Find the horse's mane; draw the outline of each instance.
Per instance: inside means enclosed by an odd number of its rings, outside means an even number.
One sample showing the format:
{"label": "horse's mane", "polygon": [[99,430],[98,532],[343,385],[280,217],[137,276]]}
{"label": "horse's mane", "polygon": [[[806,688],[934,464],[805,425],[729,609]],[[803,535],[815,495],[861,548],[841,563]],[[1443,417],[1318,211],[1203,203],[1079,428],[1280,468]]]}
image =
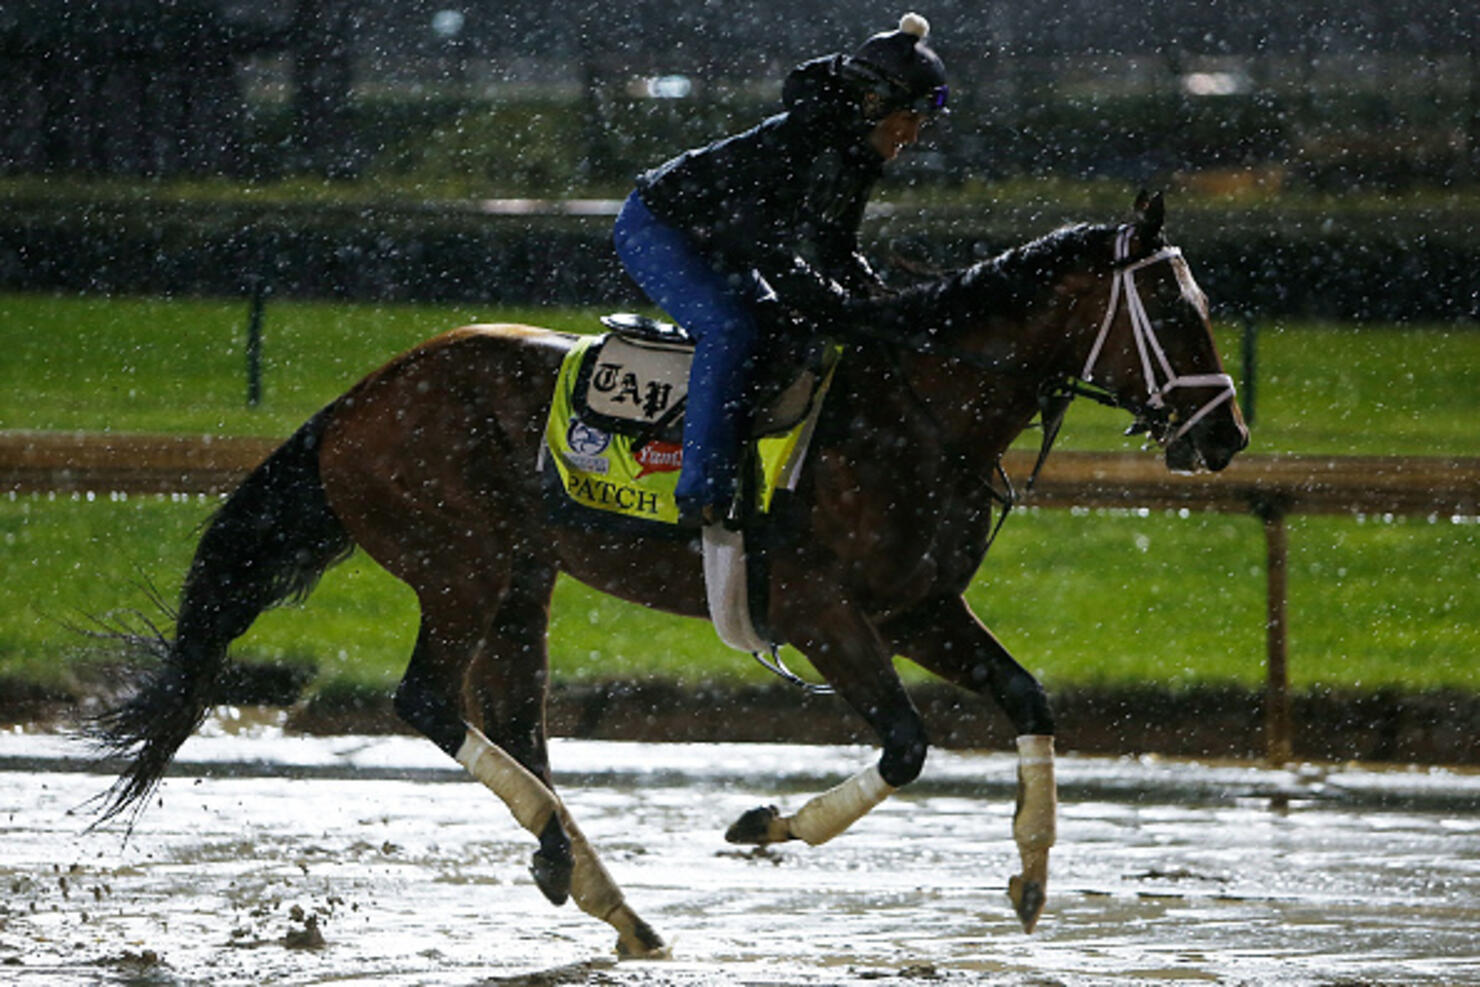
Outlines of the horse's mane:
{"label": "horse's mane", "polygon": [[1080,223],[1061,227],[1046,235],[978,263],[946,279],[945,290],[966,290],[984,300],[996,297],[1016,298],[1028,296],[1054,284],[1072,269],[1083,266],[1087,255],[1096,249],[1102,251],[1112,228]]}
{"label": "horse's mane", "polygon": [[916,331],[947,328],[959,315],[989,313],[1008,318],[1022,318],[1033,301],[1060,281],[1068,272],[1083,267],[1088,256],[1097,251],[1103,253],[1115,227],[1082,223],[1062,226],[1053,232],[930,282],[916,285],[877,303],[882,322]]}

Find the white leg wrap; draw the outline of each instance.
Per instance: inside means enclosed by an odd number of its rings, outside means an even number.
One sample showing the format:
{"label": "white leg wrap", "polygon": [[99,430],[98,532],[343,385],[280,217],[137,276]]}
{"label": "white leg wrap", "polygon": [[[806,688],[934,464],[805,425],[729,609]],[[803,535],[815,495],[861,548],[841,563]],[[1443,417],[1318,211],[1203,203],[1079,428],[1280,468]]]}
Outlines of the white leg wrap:
{"label": "white leg wrap", "polygon": [[582,910],[600,919],[606,919],[623,904],[623,895],[559,798],[529,771],[475,728],[470,727],[455,759],[506,804],[520,825],[538,837],[553,814],[558,816],[569,840],[572,856],[571,897]]}
{"label": "white leg wrap", "polygon": [[625,956],[652,956],[667,955],[661,939],[627,904],[621,891],[562,802],[542,781],[471,725],[454,759],[504,802],[522,827],[539,837],[553,815],[557,817],[569,841],[572,863],[569,894],[582,911],[609,924],[619,932],[618,951]]}
{"label": "white leg wrap", "polygon": [[539,836],[551,815],[563,809],[557,797],[541,781],[501,748],[494,744],[476,728],[468,727],[465,739],[454,759],[503,801],[523,828]]}
{"label": "white leg wrap", "polygon": [[619,931],[623,931],[614,915],[624,904],[624,895],[602,863],[593,848],[567,812],[562,811],[561,820],[570,842],[573,864],[571,883],[571,896],[581,910],[595,917],[619,926]]}
{"label": "white leg wrap", "polygon": [[1009,880],[1008,893],[1025,931],[1033,932],[1043,911],[1046,900],[1049,852],[1056,839],[1056,792],[1053,763],[1053,737],[1048,735],[1025,735],[1017,738],[1019,754],[1017,805],[1014,817],[1013,831],[1022,863],[1022,872]]}
{"label": "white leg wrap", "polygon": [[1054,738],[1050,735],[1022,735],[1016,741],[1019,753],[1017,805],[1013,825],[1014,837],[1021,851],[1043,851],[1054,845],[1056,838],[1056,788],[1054,774]]}
{"label": "white leg wrap", "polygon": [[839,785],[809,800],[788,822],[790,834],[812,845],[820,845],[838,835],[896,790],[884,780],[876,766],[871,766]]}

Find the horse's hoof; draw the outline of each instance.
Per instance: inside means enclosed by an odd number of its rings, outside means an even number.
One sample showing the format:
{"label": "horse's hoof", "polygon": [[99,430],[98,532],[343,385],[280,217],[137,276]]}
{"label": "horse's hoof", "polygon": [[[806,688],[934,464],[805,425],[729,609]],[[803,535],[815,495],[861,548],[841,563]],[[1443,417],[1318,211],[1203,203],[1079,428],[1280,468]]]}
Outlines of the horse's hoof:
{"label": "horse's hoof", "polygon": [[561,906],[568,900],[572,881],[573,863],[568,854],[560,857],[548,855],[542,850],[534,853],[531,861],[530,872],[538,888],[554,906]]}
{"label": "horse's hoof", "polygon": [[1026,880],[1021,874],[1010,878],[1008,893],[1009,897],[1026,933],[1033,932],[1046,904],[1046,886],[1042,881]]}
{"label": "horse's hoof", "polygon": [[781,842],[790,838],[788,827],[776,806],[764,806],[747,811],[726,830],[725,837],[726,841],[735,844],[763,846],[772,843]]}
{"label": "horse's hoof", "polygon": [[616,950],[620,959],[671,959],[671,950],[657,933],[643,920],[634,915],[632,929],[619,935]]}

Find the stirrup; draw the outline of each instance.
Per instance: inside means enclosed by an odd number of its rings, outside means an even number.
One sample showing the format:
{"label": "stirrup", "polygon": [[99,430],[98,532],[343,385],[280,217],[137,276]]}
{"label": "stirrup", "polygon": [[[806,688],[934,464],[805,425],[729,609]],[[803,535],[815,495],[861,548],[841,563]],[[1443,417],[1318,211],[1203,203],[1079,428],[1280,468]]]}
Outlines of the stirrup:
{"label": "stirrup", "polygon": [[770,658],[757,651],[752,653],[755,660],[774,674],[788,682],[800,688],[809,695],[835,695],[835,689],[827,683],[815,683],[809,682],[790,670],[781,658],[778,645],[772,644],[770,648]]}

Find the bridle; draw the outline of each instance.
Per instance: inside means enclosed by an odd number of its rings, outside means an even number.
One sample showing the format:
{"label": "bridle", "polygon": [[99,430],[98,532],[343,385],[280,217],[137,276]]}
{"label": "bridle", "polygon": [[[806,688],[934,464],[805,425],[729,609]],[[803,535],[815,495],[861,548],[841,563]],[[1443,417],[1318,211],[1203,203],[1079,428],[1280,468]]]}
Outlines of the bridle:
{"label": "bridle", "polygon": [[[1135,279],[1136,272],[1162,262],[1183,258],[1179,247],[1165,246],[1143,257],[1131,258],[1130,247],[1136,228],[1128,223],[1117,230],[1114,245],[1114,269],[1110,292],[1097,337],[1079,374],[1058,376],[1045,382],[1039,394],[1046,441],[1037,463],[1040,468],[1069,403],[1076,397],[1085,397],[1105,405],[1130,411],[1137,419],[1129,434],[1147,430],[1161,446],[1173,443],[1220,406],[1235,397],[1234,379],[1226,373],[1180,374],[1173,368],[1141,299]],[[1145,403],[1130,403],[1095,381],[1096,366],[1121,309],[1125,308],[1140,359],[1147,395]],[[937,354],[982,369],[1001,369],[995,361],[941,343],[927,336],[854,326],[849,333],[921,353]],[[1176,389],[1216,387],[1217,391],[1172,431],[1171,413],[1165,400]]]}
{"label": "bridle", "polygon": [[[1183,258],[1180,248],[1166,245],[1150,254],[1132,260],[1129,247],[1136,228],[1127,224],[1116,232],[1111,290],[1099,331],[1080,374],[1054,377],[1040,388],[1039,399],[1043,437],[1040,452],[1026,486],[1031,490],[1054,442],[1069,404],[1077,397],[1085,397],[1105,405],[1131,411],[1138,419],[1131,431],[1146,430],[1163,446],[1176,441],[1216,408],[1232,400],[1236,392],[1232,377],[1225,373],[1179,375],[1172,366],[1141,299],[1135,280],[1135,272],[1162,262]],[[1127,402],[1094,380],[1096,366],[1121,308],[1125,308],[1140,358],[1147,394],[1144,406]],[[887,344],[891,353],[897,348],[914,352],[937,354],[980,369],[1000,370],[996,361],[939,343],[930,337],[860,326],[851,328],[852,334]],[[983,553],[990,548],[1019,497],[999,458],[982,482],[988,496],[1002,508],[986,539]],[[1167,436],[1171,423],[1165,399],[1174,389],[1216,386],[1219,390]],[[756,652],[755,659],[774,673],[811,693],[831,693],[831,686],[808,683],[785,666],[774,646],[770,659]],[[896,357],[895,363],[907,395],[938,432],[945,430]]]}
{"label": "bridle", "polygon": [[[1147,432],[1163,447],[1176,441],[1214,410],[1235,397],[1234,380],[1226,373],[1180,374],[1173,368],[1139,294],[1135,273],[1158,263],[1183,258],[1180,248],[1167,245],[1145,256],[1132,258],[1130,247],[1137,228],[1129,223],[1117,229],[1114,244],[1114,269],[1109,296],[1097,335],[1080,373],[1055,376],[1043,382],[1039,391],[1040,419],[1043,435],[1039,454],[1026,486],[1031,491],[1056,438],[1069,405],[1077,397],[1085,397],[1104,405],[1130,411],[1137,419],[1127,433]],[[1145,402],[1126,401],[1094,378],[1105,344],[1122,308],[1126,311],[1140,360],[1147,394]],[[932,353],[982,369],[1001,370],[996,361],[943,344],[931,337],[863,327],[854,327],[853,334],[919,353]],[[1173,425],[1166,398],[1175,389],[1216,387],[1217,391],[1186,419]],[[998,491],[989,476],[985,484],[990,494],[1004,509],[988,540],[989,546],[1018,497],[999,460],[992,468],[1004,488]],[[940,426],[924,397],[917,392],[904,372],[905,390],[939,430]]]}
{"label": "bridle", "polygon": [[[1093,388],[1096,365],[1120,308],[1125,307],[1140,360],[1148,397],[1143,408],[1151,414],[1145,416],[1164,422],[1155,437],[1163,446],[1175,442],[1216,408],[1233,399],[1235,392],[1234,380],[1226,373],[1181,375],[1174,370],[1141,300],[1135,281],[1135,273],[1143,268],[1182,257],[1180,247],[1167,246],[1139,259],[1130,260],[1130,243],[1135,228],[1127,224],[1116,235],[1114,257],[1117,267],[1112,279],[1110,295],[1099,332],[1078,379]],[[1176,388],[1217,387],[1217,391],[1169,435],[1164,434],[1170,425],[1165,399]]]}

